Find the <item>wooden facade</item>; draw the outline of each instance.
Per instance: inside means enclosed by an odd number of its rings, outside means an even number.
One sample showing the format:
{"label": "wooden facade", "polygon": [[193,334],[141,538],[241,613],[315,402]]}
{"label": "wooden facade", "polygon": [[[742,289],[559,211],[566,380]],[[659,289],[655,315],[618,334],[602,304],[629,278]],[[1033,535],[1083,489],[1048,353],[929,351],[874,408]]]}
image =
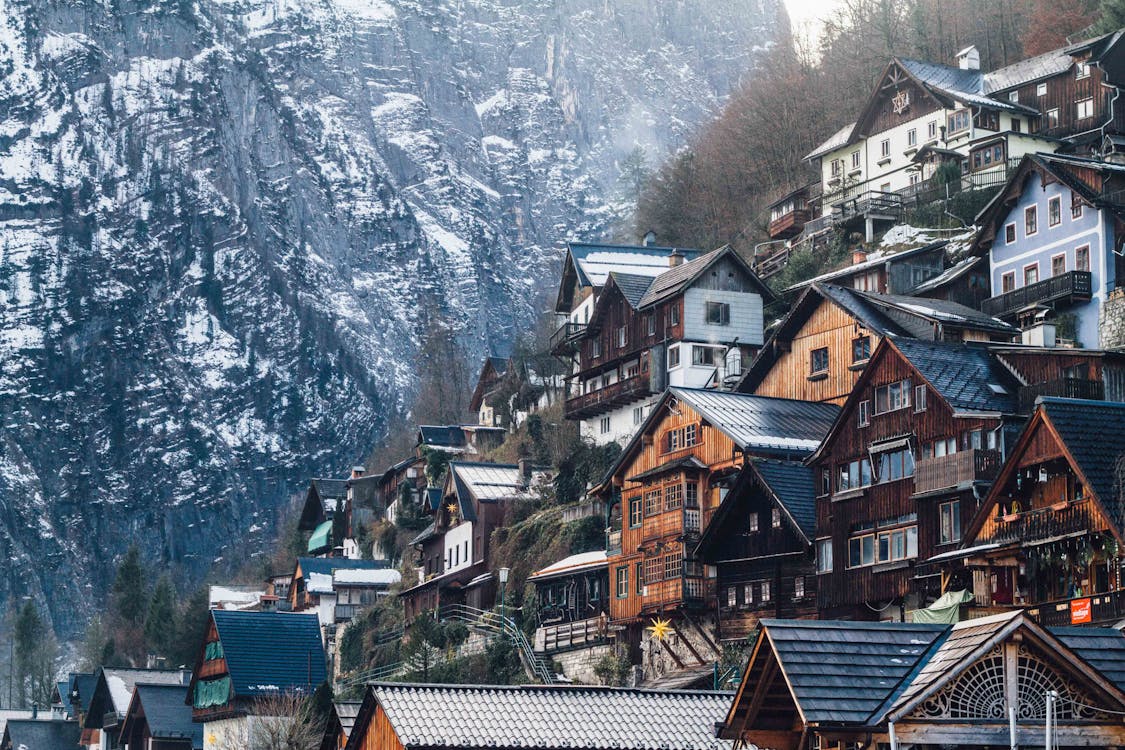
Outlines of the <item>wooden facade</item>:
{"label": "wooden facade", "polygon": [[[874,352],[881,338],[875,331],[869,329],[843,308],[826,298],[822,298],[801,325],[783,340],[768,341],[766,347],[777,347],[772,356],[777,359],[751,391],[758,395],[843,404],[852,390],[869,358],[861,355]],[[828,349],[827,370],[812,371],[812,351]],[[816,291],[811,290],[805,294],[815,295]]]}
{"label": "wooden facade", "polygon": [[[786,500],[795,508],[804,505],[806,497],[780,499],[774,490],[757,469],[758,462],[754,461],[744,468],[709,525],[697,551],[701,561],[717,568],[716,604],[718,611],[718,638],[725,642],[745,640],[755,632],[761,618],[810,618],[816,616],[816,573],[812,539],[800,526]],[[810,476],[811,470],[796,462],[771,462],[791,474]]]}
{"label": "wooden facade", "polygon": [[[939,553],[956,549],[977,508],[973,488],[994,478],[1000,462],[996,431],[1003,425],[1000,416],[974,417],[954,416],[954,410],[888,338],[881,344],[812,464],[817,474],[816,522],[819,554],[818,608],[822,617],[852,619],[902,618],[906,610],[922,607],[942,592],[940,576],[919,573],[917,563]],[[903,406],[877,414],[875,389],[906,382]],[[948,525],[943,533],[942,514]],[[918,487],[920,476],[927,482]]]}
{"label": "wooden facade", "polygon": [[358,717],[352,735],[346,743],[347,750],[404,750],[404,744],[395,731],[384,709],[376,704],[372,707],[365,702],[365,706]]}
{"label": "wooden facade", "polygon": [[[230,683],[230,673],[214,618],[209,618],[207,629],[202,646],[200,648],[192,675],[191,690],[195,691],[198,683],[207,684],[224,680]],[[206,706],[199,705],[200,701],[193,695],[187,696],[192,704],[192,721],[202,722],[235,716],[239,712],[235,702],[234,689],[229,691],[226,703],[220,705]]]}

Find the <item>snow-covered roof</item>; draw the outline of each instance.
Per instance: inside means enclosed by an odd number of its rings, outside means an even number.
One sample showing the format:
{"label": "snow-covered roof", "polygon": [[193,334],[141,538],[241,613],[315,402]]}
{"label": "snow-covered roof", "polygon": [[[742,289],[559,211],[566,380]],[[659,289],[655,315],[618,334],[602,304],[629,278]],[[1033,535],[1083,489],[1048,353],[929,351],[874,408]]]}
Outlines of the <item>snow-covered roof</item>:
{"label": "snow-covered roof", "polygon": [[571,243],[569,248],[582,284],[600,287],[604,286],[611,272],[642,276],[655,277],[670,269],[669,256],[674,252],[678,252],[690,260],[701,254],[699,250],[648,246],[601,245],[578,243]]}
{"label": "snow-covered roof", "polygon": [[333,574],[333,583],[337,586],[358,586],[391,585],[401,581],[401,574],[398,570],[391,568],[384,569],[336,569]]}
{"label": "snow-covered roof", "polygon": [[803,158],[809,160],[823,155],[847,144],[852,133],[855,124],[854,122],[845,126],[833,134]]}
{"label": "snow-covered roof", "polygon": [[494,501],[524,497],[528,496],[528,485],[539,484],[546,479],[547,473],[541,470],[532,471],[530,482],[525,484],[521,476],[518,465],[478,463],[465,463],[455,462],[450,465],[458,481],[479,501]]}
{"label": "snow-covered roof", "polygon": [[306,589],[309,593],[320,594],[329,594],[333,592],[333,575],[320,573],[309,573],[306,578]]}
{"label": "snow-covered roof", "polygon": [[607,566],[607,553],[604,549],[572,555],[567,557],[543,568],[530,575],[528,580],[541,579],[578,572],[584,570]]}
{"label": "snow-covered roof", "polygon": [[228,586],[210,585],[209,590],[209,604],[210,608],[234,609],[245,609],[258,604],[265,591],[253,586]]}

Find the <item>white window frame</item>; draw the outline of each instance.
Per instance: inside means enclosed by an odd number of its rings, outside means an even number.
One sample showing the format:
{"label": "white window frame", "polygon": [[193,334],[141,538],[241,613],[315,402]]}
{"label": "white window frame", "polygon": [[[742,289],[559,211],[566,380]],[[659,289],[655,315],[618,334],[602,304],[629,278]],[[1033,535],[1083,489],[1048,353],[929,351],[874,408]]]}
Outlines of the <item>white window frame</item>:
{"label": "white window frame", "polygon": [[1076,112],[1076,119],[1080,120],[1089,119],[1094,116],[1094,101],[1092,97],[1088,97],[1075,102]]}
{"label": "white window frame", "polygon": [[772,586],[770,581],[761,581],[759,584],[759,593],[760,591],[759,599],[763,604],[772,601]]}
{"label": "white window frame", "polygon": [[[1001,274],[1001,293],[1007,293],[1016,289],[1016,273],[1013,269],[1009,271],[1006,271]],[[1004,279],[1009,277],[1011,278],[1011,286],[1009,290],[1004,291]]]}
{"label": "white window frame", "polygon": [[668,360],[668,365],[667,369],[670,370],[678,369],[681,365],[681,357],[680,346],[677,344],[669,347],[667,356]]}
{"label": "white window frame", "polygon": [[[1025,287],[1043,280],[1040,271],[1038,261],[1023,266],[1023,286]],[[1033,268],[1035,269],[1035,281],[1031,282],[1028,281],[1028,276],[1027,271]]]}
{"label": "white window frame", "polygon": [[1086,78],[1090,76],[1090,65],[1086,62],[1078,62],[1075,64],[1076,74],[1076,80]]}
{"label": "white window frame", "polygon": [[1018,103],[1019,99],[1019,94],[1018,90],[1014,90],[1008,93],[1008,101],[1012,103]]}
{"label": "white window frame", "polygon": [[908,147],[912,147],[917,145],[917,128],[912,128],[907,130],[907,143]]}
{"label": "white window frame", "polygon": [[928,138],[936,138],[937,134],[938,120],[932,120],[927,123],[927,128]]}
{"label": "white window frame", "polygon": [[833,547],[831,537],[816,540],[815,554],[816,560],[816,572],[819,574],[825,574],[833,572]]}
{"label": "white window frame", "polygon": [[[1066,253],[1062,252],[1051,256],[1051,276],[1062,275],[1066,273]],[[1056,275],[1055,271],[1055,261],[1060,259],[1062,260],[1062,271]]]}
{"label": "white window frame", "polygon": [[[1038,218],[1037,205],[1024,207],[1024,234],[1025,238],[1034,236],[1039,233],[1039,223]],[[1028,228],[1029,221],[1028,220],[1029,216],[1034,217],[1034,230],[1029,232],[1027,228]]]}
{"label": "white window frame", "polygon": [[861,400],[858,405],[857,410],[857,427],[866,427],[870,425],[871,409],[871,400]]}
{"label": "white window frame", "polygon": [[779,509],[775,507],[776,508],[772,508],[771,515],[771,527],[774,529],[781,529],[781,514]]}
{"label": "white window frame", "polygon": [[[961,541],[962,535],[960,516],[960,499],[939,503],[939,544],[953,544]],[[949,534],[947,539],[946,530],[946,517],[949,517]]]}
{"label": "white window frame", "polygon": [[806,594],[805,587],[805,576],[794,576],[794,599],[797,600],[804,599]]}
{"label": "white window frame", "polygon": [[881,157],[890,157],[890,139],[882,139],[880,143],[880,151]]}
{"label": "white window frame", "polygon": [[1036,89],[1036,93],[1037,97],[1042,97],[1047,95],[1047,83],[1038,83]]}
{"label": "white window frame", "polygon": [[852,169],[859,169],[861,166],[860,151],[856,150],[851,153],[851,159]]}
{"label": "white window frame", "polygon": [[[1061,196],[1054,196],[1048,199],[1048,224],[1049,228],[1061,225],[1062,221],[1061,206]],[[1052,210],[1053,206],[1057,210],[1054,214]],[[1053,221],[1051,220],[1057,215],[1057,220]]]}
{"label": "white window frame", "polygon": [[923,383],[914,387],[914,410],[916,413],[926,411],[926,402],[927,388]]}
{"label": "white window frame", "polygon": [[[1075,262],[1074,264],[1075,270],[1088,272],[1090,269],[1090,244],[1082,245],[1075,248]],[[1083,250],[1085,251],[1086,260],[1085,264],[1079,264],[1079,251]],[[1085,265],[1084,269],[1081,265]]]}

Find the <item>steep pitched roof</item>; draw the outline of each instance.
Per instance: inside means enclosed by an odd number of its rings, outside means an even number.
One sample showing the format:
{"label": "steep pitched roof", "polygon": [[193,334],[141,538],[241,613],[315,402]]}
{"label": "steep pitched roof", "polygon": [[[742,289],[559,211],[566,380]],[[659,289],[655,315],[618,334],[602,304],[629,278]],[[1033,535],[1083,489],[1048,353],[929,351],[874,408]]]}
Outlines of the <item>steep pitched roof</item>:
{"label": "steep pitched roof", "polygon": [[1116,685],[1120,689],[1125,690],[1125,634],[1115,628],[1097,628],[1072,626],[1053,628],[1049,631],[1071,650]]}
{"label": "steep pitched roof", "polygon": [[743,451],[756,454],[807,455],[813,452],[827,433],[839,410],[837,405],[721,391],[674,387],[668,391],[699,413],[710,425],[724,433]]}
{"label": "steep pitched roof", "polygon": [[1019,332],[1017,328],[1001,320],[969,307],[953,301],[897,295],[881,294],[873,292],[855,292],[876,307],[921,318],[934,323],[1013,336]]}
{"label": "steep pitched roof", "polygon": [[1014,414],[1017,410],[1016,397],[1018,386],[1011,374],[991,354],[987,346],[968,343],[947,343],[902,338],[894,340],[892,344],[950,406],[956,413],[987,413]]}
{"label": "steep pitched roof", "polygon": [[960,278],[983,263],[983,258],[971,256],[959,261],[938,275],[924,282],[913,289],[912,294],[917,295],[923,295],[928,292],[935,291]]}
{"label": "steep pitched roof", "polygon": [[135,685],[139,683],[160,684],[168,684],[183,687],[192,674],[184,670],[167,670],[120,668],[101,668],[97,674],[97,683],[90,701],[90,708],[84,725],[88,728],[101,728],[104,714],[114,712],[119,718],[123,718],[129,706]]}
{"label": "steep pitched roof", "polygon": [[141,713],[152,737],[161,740],[174,740],[183,739],[190,740],[193,748],[203,748],[203,724],[192,722],[192,708],[185,703],[188,688],[183,685],[170,685],[137,683],[129,711],[121,734],[128,735],[127,726],[135,721],[141,720]]}
{"label": "steep pitched roof", "polygon": [[82,730],[77,721],[67,720],[35,719],[10,719],[6,722],[2,739],[5,746],[10,746],[18,750],[25,748],[29,750],[68,750],[79,745]]}
{"label": "steep pitched roof", "polygon": [[1102,42],[1110,43],[1122,33],[1118,31],[1102,35],[1022,60],[988,73],[984,75],[984,92],[991,95],[1038,80],[1066,72],[1074,65],[1073,54],[1093,46],[1103,46]]}
{"label": "steep pitched roof", "polygon": [[636,307],[643,309],[652,306],[677,295],[689,287],[708,269],[721,259],[728,258],[743,269],[765,301],[774,299],[773,293],[731,246],[726,245],[666,271],[655,278]]}
{"label": "steep pitched roof", "polygon": [[[503,500],[529,497],[528,487],[520,473],[519,465],[510,464],[450,462],[450,472],[457,479],[459,495],[463,491],[480,502],[497,502]],[[547,473],[541,470],[533,470],[529,483],[533,485],[544,480]]]}
{"label": "steep pitched roof", "polygon": [[623,296],[634,310],[638,307],[646,292],[653,283],[653,277],[617,272],[611,272],[610,277],[621,292]]}
{"label": "steep pitched roof", "polygon": [[[596,750],[727,750],[732,743],[714,738],[713,729],[731,699],[731,693],[715,692],[669,691],[577,686],[526,686],[418,685],[376,683],[369,685],[356,727],[363,727],[378,706],[382,708],[397,738],[407,748],[495,748],[522,749],[586,748]],[[349,749],[360,745],[358,732],[349,737]]]}
{"label": "steep pitched roof", "polygon": [[211,614],[221,641],[235,696],[250,697],[295,691],[314,691],[326,678],[325,660],[318,618],[316,614],[212,610]]}
{"label": "steep pitched roof", "polygon": [[419,425],[419,444],[445,450],[463,449],[466,444],[466,439],[463,428],[457,425]]}
{"label": "steep pitched roof", "polygon": [[1118,462],[1125,454],[1125,403],[1044,397],[1040,401],[1040,407],[1076,462],[1105,509],[1113,519],[1119,531],[1125,531],[1125,519],[1118,497],[1121,488],[1117,486],[1115,475]]}
{"label": "steep pitched roof", "polygon": [[824,273],[811,279],[799,282],[786,288],[786,292],[796,291],[810,284],[828,282],[844,276],[848,276],[886,264],[898,262],[917,255],[942,249],[948,245],[948,240],[940,240],[933,242],[893,252],[873,252],[862,262]]}

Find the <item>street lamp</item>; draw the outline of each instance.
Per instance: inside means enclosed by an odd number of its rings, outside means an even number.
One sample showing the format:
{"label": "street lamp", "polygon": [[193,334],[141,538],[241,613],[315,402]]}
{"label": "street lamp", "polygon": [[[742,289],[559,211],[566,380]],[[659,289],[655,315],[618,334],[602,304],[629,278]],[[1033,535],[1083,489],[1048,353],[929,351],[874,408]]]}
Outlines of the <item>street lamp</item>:
{"label": "street lamp", "polygon": [[506,586],[509,577],[510,569],[506,567],[501,567],[498,571],[499,582],[500,584],[501,608],[501,616],[504,617],[506,610]]}

